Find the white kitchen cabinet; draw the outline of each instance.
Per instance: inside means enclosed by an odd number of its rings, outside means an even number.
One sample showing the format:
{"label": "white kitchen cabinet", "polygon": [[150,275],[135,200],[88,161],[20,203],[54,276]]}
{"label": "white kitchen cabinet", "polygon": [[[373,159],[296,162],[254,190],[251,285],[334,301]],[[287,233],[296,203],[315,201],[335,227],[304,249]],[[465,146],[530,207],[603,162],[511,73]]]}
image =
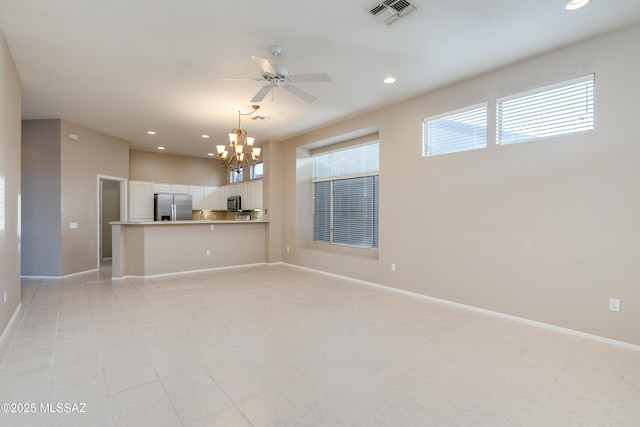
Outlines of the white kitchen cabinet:
{"label": "white kitchen cabinet", "polygon": [[236,196],[236,195],[240,196],[243,201],[247,198],[247,184],[245,183],[235,183],[229,185],[229,196]]}
{"label": "white kitchen cabinet", "polygon": [[246,204],[243,199],[243,203],[242,208],[248,210],[253,210],[262,209],[263,187],[262,180],[251,180],[247,185],[247,193]]}
{"label": "white kitchen cabinet", "polygon": [[218,188],[216,200],[217,198],[217,210],[227,210],[227,198],[229,197],[230,193],[230,189],[229,185],[225,185]]}
{"label": "white kitchen cabinet", "polygon": [[200,186],[189,186],[188,189],[189,193],[192,197],[192,210],[200,210],[205,209],[204,204],[204,187]]}
{"label": "white kitchen cabinet", "polygon": [[161,183],[154,183],[154,192],[157,193],[180,194],[189,194],[189,186],[181,184]]}
{"label": "white kitchen cabinet", "polygon": [[190,194],[188,185],[176,184],[171,184],[171,193],[174,194]]}
{"label": "white kitchen cabinet", "polygon": [[203,209],[208,210],[222,210],[218,206],[217,196],[217,192],[220,187],[209,187],[205,186],[203,189]]}
{"label": "white kitchen cabinet", "polygon": [[129,221],[153,221],[154,217],[154,209],[153,205],[154,201],[154,183],[145,181],[129,181]]}
{"label": "white kitchen cabinet", "polygon": [[153,186],[153,192],[158,194],[162,193],[171,194],[172,192],[171,188],[171,184],[165,183],[154,183]]}

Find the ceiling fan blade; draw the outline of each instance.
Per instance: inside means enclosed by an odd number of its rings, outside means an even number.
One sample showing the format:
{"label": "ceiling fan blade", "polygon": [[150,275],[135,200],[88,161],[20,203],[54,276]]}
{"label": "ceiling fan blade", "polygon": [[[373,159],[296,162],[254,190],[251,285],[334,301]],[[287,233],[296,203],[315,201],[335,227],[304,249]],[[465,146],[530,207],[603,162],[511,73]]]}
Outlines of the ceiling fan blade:
{"label": "ceiling fan blade", "polygon": [[259,90],[251,100],[251,102],[258,102],[262,101],[272,88],[272,86],[270,85],[265,85]]}
{"label": "ceiling fan blade", "polygon": [[297,83],[300,82],[330,82],[331,78],[328,74],[324,73],[315,73],[311,74],[306,74],[290,75],[287,77]]}
{"label": "ceiling fan blade", "polygon": [[291,85],[286,85],[288,86],[283,86],[286,90],[297,96],[305,101],[310,103],[316,101],[317,99],[316,97],[305,91],[295,86]]}
{"label": "ceiling fan blade", "polygon": [[262,81],[264,80],[263,78],[249,77],[216,77],[213,79],[218,80],[247,80],[258,81]]}
{"label": "ceiling fan blade", "polygon": [[274,69],[270,62],[267,59],[255,56],[251,56],[251,57],[256,63],[264,73],[269,73],[275,75],[277,75],[277,73]]}

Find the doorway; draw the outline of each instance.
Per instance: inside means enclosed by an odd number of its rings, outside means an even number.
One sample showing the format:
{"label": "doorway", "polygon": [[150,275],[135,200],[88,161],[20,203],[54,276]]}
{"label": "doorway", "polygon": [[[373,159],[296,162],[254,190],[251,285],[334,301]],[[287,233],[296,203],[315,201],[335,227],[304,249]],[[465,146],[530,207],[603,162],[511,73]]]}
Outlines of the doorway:
{"label": "doorway", "polygon": [[112,255],[112,227],[109,222],[126,220],[126,179],[122,178],[112,177],[98,176],[98,217],[97,221],[98,227],[98,269],[102,270],[105,267],[110,267]]}

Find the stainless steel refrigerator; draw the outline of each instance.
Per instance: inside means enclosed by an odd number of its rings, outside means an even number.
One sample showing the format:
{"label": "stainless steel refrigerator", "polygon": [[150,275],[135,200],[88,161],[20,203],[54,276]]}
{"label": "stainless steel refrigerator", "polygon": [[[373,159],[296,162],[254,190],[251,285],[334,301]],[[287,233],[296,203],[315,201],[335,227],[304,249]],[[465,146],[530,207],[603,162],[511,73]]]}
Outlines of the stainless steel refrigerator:
{"label": "stainless steel refrigerator", "polygon": [[192,196],[184,194],[154,194],[154,217],[155,221],[165,221],[188,220],[192,220]]}

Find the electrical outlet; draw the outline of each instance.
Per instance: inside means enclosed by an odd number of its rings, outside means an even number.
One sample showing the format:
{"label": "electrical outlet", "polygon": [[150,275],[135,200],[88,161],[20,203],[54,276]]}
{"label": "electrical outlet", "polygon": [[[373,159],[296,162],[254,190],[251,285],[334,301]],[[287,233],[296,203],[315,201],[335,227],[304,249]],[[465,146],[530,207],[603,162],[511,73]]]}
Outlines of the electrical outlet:
{"label": "electrical outlet", "polygon": [[211,255],[211,249],[206,249],[206,255],[209,256]]}
{"label": "electrical outlet", "polygon": [[5,290],[3,293],[3,303],[5,303],[6,305],[7,301],[7,293]]}
{"label": "electrical outlet", "polygon": [[290,251],[290,246],[286,246],[286,252],[289,253]]}
{"label": "electrical outlet", "polygon": [[215,227],[212,223],[210,226],[210,231],[214,231]]}
{"label": "electrical outlet", "polygon": [[391,271],[394,272],[396,271],[396,265],[397,264],[393,263],[391,265]]}
{"label": "electrical outlet", "polygon": [[609,303],[609,308],[611,311],[620,312],[621,302],[620,304],[620,299],[614,298],[610,298]]}

